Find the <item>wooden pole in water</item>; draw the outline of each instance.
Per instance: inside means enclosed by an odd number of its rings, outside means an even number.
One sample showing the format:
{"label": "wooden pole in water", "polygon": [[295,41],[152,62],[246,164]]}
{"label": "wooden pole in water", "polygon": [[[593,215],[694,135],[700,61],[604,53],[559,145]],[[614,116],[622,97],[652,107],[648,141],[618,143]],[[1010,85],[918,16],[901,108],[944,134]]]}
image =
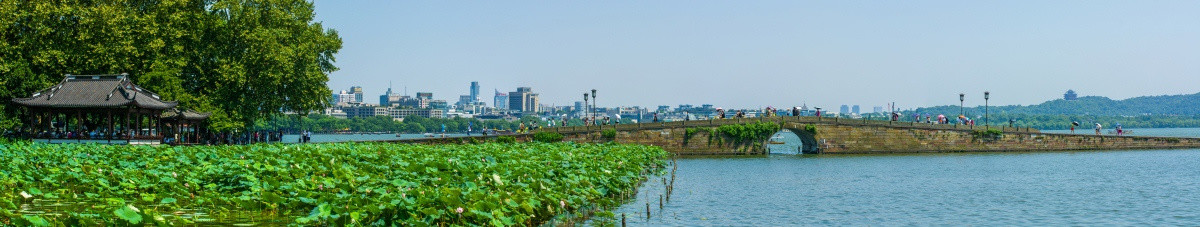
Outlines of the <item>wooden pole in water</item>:
{"label": "wooden pole in water", "polygon": [[660,194],[660,211],[662,210],[664,206],[663,201],[664,203],[664,196]]}
{"label": "wooden pole in water", "polygon": [[649,202],[646,202],[646,218],[649,219],[650,219],[651,215],[650,209],[650,205]]}
{"label": "wooden pole in water", "polygon": [[624,213],[622,213],[622,217],[621,221],[622,225],[620,226],[625,227],[627,225],[626,218],[626,214]]}

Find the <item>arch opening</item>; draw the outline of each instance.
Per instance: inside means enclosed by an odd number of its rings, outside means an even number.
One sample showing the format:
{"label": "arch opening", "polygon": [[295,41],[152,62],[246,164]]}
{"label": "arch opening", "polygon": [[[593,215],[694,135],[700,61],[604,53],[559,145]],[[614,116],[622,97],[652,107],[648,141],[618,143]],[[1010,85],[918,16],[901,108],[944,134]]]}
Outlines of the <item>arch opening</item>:
{"label": "arch opening", "polygon": [[765,142],[764,145],[768,154],[819,154],[820,150],[815,136],[810,132],[801,129],[785,128],[772,135],[772,137]]}
{"label": "arch opening", "polygon": [[783,129],[772,135],[764,144],[768,154],[813,154],[818,153],[815,149],[815,139],[807,132],[800,131],[789,129]]}

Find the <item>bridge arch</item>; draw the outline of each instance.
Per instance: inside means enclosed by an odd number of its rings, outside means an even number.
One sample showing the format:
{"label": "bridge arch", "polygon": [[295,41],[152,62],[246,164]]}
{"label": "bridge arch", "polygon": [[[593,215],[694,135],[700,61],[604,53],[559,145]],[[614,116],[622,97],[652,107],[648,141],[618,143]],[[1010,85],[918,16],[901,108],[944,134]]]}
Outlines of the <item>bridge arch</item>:
{"label": "bridge arch", "polygon": [[820,153],[820,146],[818,142],[814,133],[801,129],[786,127],[783,130],[787,130],[793,133],[802,140],[802,145],[803,146],[799,147],[801,153],[806,154],[815,154]]}
{"label": "bridge arch", "polygon": [[[781,131],[774,134],[771,136],[774,137],[779,135],[783,132],[786,131],[791,133],[798,137],[801,143],[801,145],[797,147],[798,153],[807,154],[816,154],[820,153],[819,145],[814,133],[801,129],[785,127]],[[764,147],[768,146],[770,139],[768,141],[764,141]]]}

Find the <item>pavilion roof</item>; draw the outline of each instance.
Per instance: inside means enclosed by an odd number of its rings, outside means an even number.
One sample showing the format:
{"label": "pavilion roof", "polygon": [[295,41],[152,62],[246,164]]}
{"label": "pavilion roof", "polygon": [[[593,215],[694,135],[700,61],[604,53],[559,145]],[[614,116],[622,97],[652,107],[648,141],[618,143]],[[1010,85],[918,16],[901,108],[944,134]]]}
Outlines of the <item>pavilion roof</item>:
{"label": "pavilion roof", "polygon": [[27,98],[16,98],[11,100],[21,105],[33,107],[64,108],[108,108],[130,106],[147,109],[164,110],[175,107],[178,102],[170,101],[164,101],[156,94],[140,87],[132,83],[127,74],[111,75],[73,75],[67,74],[62,82],[38,92]]}
{"label": "pavilion roof", "polygon": [[195,111],[190,109],[179,109],[173,108],[170,110],[164,112],[160,117],[164,119],[169,119],[182,117],[182,119],[187,120],[204,120],[208,118],[212,113],[207,113]]}

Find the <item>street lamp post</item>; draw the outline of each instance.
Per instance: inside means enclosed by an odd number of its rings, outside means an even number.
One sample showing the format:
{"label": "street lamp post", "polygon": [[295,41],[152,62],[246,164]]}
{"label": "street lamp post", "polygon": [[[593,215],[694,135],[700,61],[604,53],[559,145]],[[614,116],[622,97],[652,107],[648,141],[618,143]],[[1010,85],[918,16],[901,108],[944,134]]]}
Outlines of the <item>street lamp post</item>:
{"label": "street lamp post", "polygon": [[583,115],[584,119],[583,120],[586,127],[589,123],[588,122],[588,113],[590,112],[589,110],[591,107],[587,104],[588,102],[588,94],[585,92],[583,95],[584,103],[584,107],[585,107],[583,111],[584,111]]}
{"label": "street lamp post", "polygon": [[[593,108],[598,108],[596,105],[596,94],[597,90],[596,89],[592,89],[591,91],[591,95],[593,104]],[[596,111],[593,111],[593,119],[595,122],[596,118]]]}
{"label": "street lamp post", "polygon": [[963,104],[965,99],[965,95],[964,93],[960,93],[959,95],[960,99],[960,116],[965,116],[964,113],[963,108]]}
{"label": "street lamp post", "polygon": [[990,126],[988,116],[988,102],[990,94],[989,90],[984,92],[985,102],[985,114],[984,118],[985,122],[985,128],[990,128]]}

